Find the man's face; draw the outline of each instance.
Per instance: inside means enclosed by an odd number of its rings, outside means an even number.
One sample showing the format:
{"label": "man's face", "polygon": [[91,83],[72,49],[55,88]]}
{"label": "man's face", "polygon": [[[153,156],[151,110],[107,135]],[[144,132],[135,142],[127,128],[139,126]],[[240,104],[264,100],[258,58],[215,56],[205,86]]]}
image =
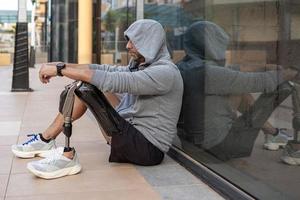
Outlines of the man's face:
{"label": "man's face", "polygon": [[132,40],[129,40],[126,46],[127,49],[130,56],[136,61],[140,62],[144,60],[144,57],[139,53],[134,45],[131,41]]}

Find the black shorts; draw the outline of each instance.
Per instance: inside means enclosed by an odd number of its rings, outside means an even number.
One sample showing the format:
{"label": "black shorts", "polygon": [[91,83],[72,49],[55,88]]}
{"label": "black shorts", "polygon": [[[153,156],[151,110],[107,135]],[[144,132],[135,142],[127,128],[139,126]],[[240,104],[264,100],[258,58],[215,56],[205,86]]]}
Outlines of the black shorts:
{"label": "black shorts", "polygon": [[113,134],[111,144],[111,153],[109,159],[110,162],[130,163],[147,166],[156,165],[161,163],[164,157],[164,153],[150,142],[132,125],[123,119],[121,120],[119,125],[121,130],[121,134]]}
{"label": "black shorts", "polygon": [[[146,166],[156,165],[161,163],[164,157],[164,153],[145,138],[135,127],[120,116],[112,107],[108,102],[103,93],[94,86],[90,84],[84,83],[75,92],[78,97],[89,107],[97,120],[104,130],[112,137],[111,148],[111,152],[109,158],[109,162],[130,163]],[[62,113],[63,106],[67,93],[65,89],[61,94],[60,99],[59,112]],[[116,131],[110,131],[112,130],[118,130]]]}

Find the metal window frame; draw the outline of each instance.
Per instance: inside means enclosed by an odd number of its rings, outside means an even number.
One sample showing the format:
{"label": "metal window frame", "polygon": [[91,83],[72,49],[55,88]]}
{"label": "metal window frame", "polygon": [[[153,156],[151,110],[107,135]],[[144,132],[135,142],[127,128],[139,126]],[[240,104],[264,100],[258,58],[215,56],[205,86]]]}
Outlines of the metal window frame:
{"label": "metal window frame", "polygon": [[144,17],[144,0],[136,0],[136,20],[143,19]]}

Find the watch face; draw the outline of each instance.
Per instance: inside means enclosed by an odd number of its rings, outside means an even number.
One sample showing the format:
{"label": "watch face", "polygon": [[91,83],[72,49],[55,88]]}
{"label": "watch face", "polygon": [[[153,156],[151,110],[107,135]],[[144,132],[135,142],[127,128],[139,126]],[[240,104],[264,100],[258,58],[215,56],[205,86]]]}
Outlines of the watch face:
{"label": "watch face", "polygon": [[62,72],[60,71],[65,68],[66,64],[65,66],[65,63],[59,63],[56,65],[57,71],[57,75],[59,76],[63,76]]}

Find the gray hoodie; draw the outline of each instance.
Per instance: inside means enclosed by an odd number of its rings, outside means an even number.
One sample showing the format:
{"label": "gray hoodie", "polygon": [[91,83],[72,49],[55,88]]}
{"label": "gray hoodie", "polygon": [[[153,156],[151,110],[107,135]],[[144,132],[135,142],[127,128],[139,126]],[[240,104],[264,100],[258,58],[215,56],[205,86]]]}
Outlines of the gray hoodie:
{"label": "gray hoodie", "polygon": [[169,149],[173,138],[177,132],[176,126],[179,116],[182,101],[183,85],[182,79],[179,71],[170,59],[170,56],[167,49],[164,29],[159,23],[153,20],[149,20],[145,19],[136,21],[125,31],[124,35],[129,38],[137,49],[139,53],[145,57],[145,65],[139,66],[132,59],[127,67],[123,66],[101,65],[91,64],[90,68],[95,70],[92,79],[91,83],[104,92],[123,93],[123,97],[120,103],[116,109],[117,112],[143,134],[145,138],[161,150],[165,152]]}

